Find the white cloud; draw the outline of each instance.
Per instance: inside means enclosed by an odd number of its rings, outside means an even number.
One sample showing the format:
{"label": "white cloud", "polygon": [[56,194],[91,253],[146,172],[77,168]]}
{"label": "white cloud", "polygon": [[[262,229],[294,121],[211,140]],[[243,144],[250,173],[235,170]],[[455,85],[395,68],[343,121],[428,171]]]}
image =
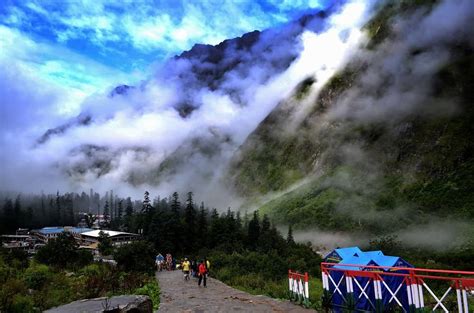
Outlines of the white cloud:
{"label": "white cloud", "polygon": [[95,92],[101,92],[106,88],[128,81],[136,81],[137,78],[103,65],[95,61],[67,49],[51,43],[32,39],[26,34],[14,29],[0,25],[0,59],[5,67],[13,66],[20,71],[27,72],[32,77],[36,77],[40,80],[53,84],[57,88],[64,90],[64,100],[58,108],[60,112],[69,115],[77,114],[80,109],[80,104],[85,97]]}
{"label": "white cloud", "polygon": [[193,2],[182,0],[172,4],[149,1],[132,1],[90,0],[60,2],[52,0],[31,0],[20,5],[9,6],[3,22],[8,25],[22,26],[31,31],[36,30],[30,25],[38,14],[43,21],[38,27],[49,30],[55,34],[57,40],[64,43],[76,39],[89,41],[104,50],[110,49],[110,44],[119,42],[128,44],[133,48],[149,52],[154,49],[165,50],[165,54],[174,54],[190,48],[196,43],[216,44],[225,39],[235,37],[247,32],[257,29],[262,30],[275,24],[288,21],[293,11],[319,7],[318,0],[283,1],[285,2],[269,1],[275,9],[271,12],[266,12],[259,3],[250,0],[238,1],[215,1]]}
{"label": "white cloud", "polygon": [[[298,83],[309,75],[315,75],[320,87],[341,64],[360,38],[359,27],[361,15],[342,26],[332,23],[320,34],[305,33],[301,38],[295,38],[295,34],[302,31],[300,24],[292,24],[277,32],[268,32],[261,35],[258,43],[249,51],[230,48],[225,52],[223,62],[231,62],[239,57],[239,64],[232,70],[228,70],[216,90],[211,91],[203,81],[198,81],[191,69],[199,65],[203,69],[213,66],[194,59],[172,61],[157,73],[155,78],[125,95],[111,98],[98,94],[88,98],[81,106],[84,113],[90,114],[94,118],[88,126],[72,127],[63,133],[52,137],[44,144],[33,148],[25,146],[19,159],[11,162],[18,165],[28,153],[34,154],[35,166],[41,166],[43,170],[58,173],[63,176],[56,180],[57,184],[77,189],[93,187],[98,190],[123,188],[129,194],[141,195],[142,189],[151,185],[162,194],[166,194],[174,189],[185,190],[190,188],[198,194],[209,194],[211,189],[216,198],[212,199],[216,205],[229,201],[228,192],[219,180],[223,169],[235,150],[258,124],[279,102],[287,97]],[[182,44],[195,37],[204,36],[209,30],[193,30],[196,25],[209,28],[199,20],[188,16],[178,21],[164,17],[165,22],[178,26],[175,34],[166,29],[163,37],[180,35]],[[180,157],[185,158],[172,176],[157,177],[158,165],[176,149],[181,149]],[[188,118],[182,118],[175,109],[177,105],[188,102],[197,108]],[[52,75],[61,71],[62,62],[52,61],[42,70]],[[198,150],[207,145],[216,155],[207,156]],[[234,90],[242,100],[238,102],[228,90]],[[103,164],[107,164],[108,170],[97,176]],[[279,67],[274,64],[288,62],[289,68]],[[130,176],[135,178],[135,186],[130,185]],[[197,137],[202,142],[196,146],[193,142]],[[341,31],[347,32],[347,37],[340,36]],[[155,38],[161,38],[158,29]],[[82,174],[76,168],[85,168]],[[335,48],[339,53],[330,53]],[[291,64],[292,56],[297,57]],[[17,177],[15,183],[22,180]]]}

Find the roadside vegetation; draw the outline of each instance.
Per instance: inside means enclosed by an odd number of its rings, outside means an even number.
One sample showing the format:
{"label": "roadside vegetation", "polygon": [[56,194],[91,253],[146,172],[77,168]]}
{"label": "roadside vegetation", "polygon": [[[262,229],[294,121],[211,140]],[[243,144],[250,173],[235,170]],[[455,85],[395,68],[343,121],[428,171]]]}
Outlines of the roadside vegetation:
{"label": "roadside vegetation", "polygon": [[[131,267],[121,262],[116,266],[104,263],[92,262],[92,256],[89,252],[77,249],[75,241],[70,235],[64,234],[49,243],[39,251],[35,258],[31,259],[22,251],[10,252],[0,248],[0,312],[22,313],[41,312],[46,309],[71,302],[79,299],[103,297],[125,294],[135,294],[148,295],[152,299],[154,308],[157,309],[159,304],[159,289],[157,281],[151,273],[155,272],[151,261],[151,267]],[[146,257],[146,251],[142,252],[143,243],[130,244],[132,248],[125,246],[116,250],[126,259],[132,259],[130,253],[138,254],[138,257]]]}

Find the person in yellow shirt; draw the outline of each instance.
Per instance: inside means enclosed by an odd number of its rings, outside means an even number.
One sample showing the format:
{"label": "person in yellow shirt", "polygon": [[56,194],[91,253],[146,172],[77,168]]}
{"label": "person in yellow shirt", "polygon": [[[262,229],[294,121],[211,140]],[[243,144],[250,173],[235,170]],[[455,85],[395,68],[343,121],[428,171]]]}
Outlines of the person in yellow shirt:
{"label": "person in yellow shirt", "polygon": [[182,264],[182,270],[184,274],[184,280],[188,280],[191,278],[189,277],[190,269],[191,265],[187,258],[185,258]]}

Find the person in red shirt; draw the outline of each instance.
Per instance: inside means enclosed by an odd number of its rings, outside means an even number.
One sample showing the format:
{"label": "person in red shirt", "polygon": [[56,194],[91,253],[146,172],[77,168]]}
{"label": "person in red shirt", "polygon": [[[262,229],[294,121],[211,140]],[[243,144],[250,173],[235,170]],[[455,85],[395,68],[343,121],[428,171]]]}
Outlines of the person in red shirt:
{"label": "person in red shirt", "polygon": [[198,268],[198,272],[199,277],[198,282],[198,286],[200,286],[202,281],[203,281],[203,286],[206,287],[206,283],[207,269],[206,265],[204,261],[201,261],[201,262]]}

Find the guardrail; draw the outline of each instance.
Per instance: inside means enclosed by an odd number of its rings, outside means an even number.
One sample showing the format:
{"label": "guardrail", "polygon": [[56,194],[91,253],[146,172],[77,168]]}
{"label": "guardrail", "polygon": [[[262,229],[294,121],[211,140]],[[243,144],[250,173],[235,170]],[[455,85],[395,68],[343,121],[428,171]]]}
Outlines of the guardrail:
{"label": "guardrail", "polygon": [[289,292],[289,296],[290,300],[302,304],[306,307],[309,307],[310,302],[309,301],[309,276],[307,272],[301,274],[297,272],[293,272],[292,270],[288,270]]}
{"label": "guardrail", "polygon": [[474,272],[401,267],[370,266],[366,265],[329,263],[321,263],[323,290],[323,305],[326,311],[340,312],[346,311],[361,312],[426,312],[431,311],[469,313],[469,307],[474,308]]}

